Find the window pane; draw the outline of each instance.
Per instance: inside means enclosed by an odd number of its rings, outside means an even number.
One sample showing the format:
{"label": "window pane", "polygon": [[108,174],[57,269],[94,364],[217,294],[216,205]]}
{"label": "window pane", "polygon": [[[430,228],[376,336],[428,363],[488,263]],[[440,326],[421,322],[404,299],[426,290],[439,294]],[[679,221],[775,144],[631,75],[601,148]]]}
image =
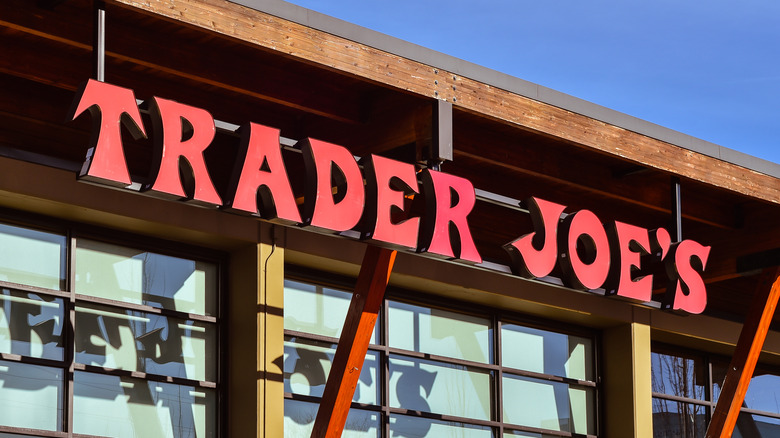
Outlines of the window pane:
{"label": "window pane", "polygon": [[34,435],[22,435],[7,433],[0,433],[0,438],[39,438],[38,436]]}
{"label": "window pane", "polygon": [[402,349],[467,360],[484,363],[492,363],[492,330],[488,319],[398,302],[389,302],[389,346]]}
{"label": "window pane", "polygon": [[[322,396],[335,352],[336,345],[292,337],[285,341],[284,358],[285,392],[321,397]],[[379,386],[377,381],[379,354],[376,352],[368,351],[353,398],[355,402],[379,405]]]}
{"label": "window pane", "polygon": [[390,383],[390,406],[400,408],[485,420],[491,420],[491,377],[489,372],[469,371],[463,366],[420,359],[391,357],[389,361]]}
{"label": "window pane", "polygon": [[701,400],[705,400],[706,374],[703,358],[691,355],[670,354],[654,351],[652,355],[652,388],[653,392]]}
{"label": "window pane", "polygon": [[31,293],[2,289],[0,293],[0,352],[40,358],[63,360],[62,327],[64,303],[62,299]]}
{"label": "window pane", "polygon": [[104,243],[79,239],[76,252],[76,277],[75,292],[81,294],[137,304],[142,304],[202,315],[216,315],[216,305],[217,268],[214,264],[173,257]]}
{"label": "window pane", "polygon": [[780,419],[757,415],[753,415],[746,413],[740,413],[738,417],[737,422],[731,438],[773,437],[780,437]]}
{"label": "window pane", "polygon": [[64,370],[59,369],[13,362],[0,361],[0,424],[7,426],[51,430],[60,430],[62,424],[61,419],[63,411],[62,398]]}
{"label": "window pane", "polygon": [[214,392],[207,389],[82,372],[76,372],[74,378],[74,432],[77,433],[124,438],[171,437],[216,437],[216,409]]}
{"label": "window pane", "polygon": [[[284,438],[309,438],[316,418],[318,406],[317,404],[287,399],[284,402]],[[377,438],[381,436],[380,429],[380,413],[362,410],[350,409],[342,436],[342,438]]]}
{"label": "window pane", "polygon": [[0,250],[0,280],[51,289],[60,290],[64,289],[65,275],[65,262],[66,240],[65,236],[42,232],[24,228],[0,224]]}
{"label": "window pane", "polygon": [[595,413],[594,392],[593,388],[579,388],[564,383],[504,374],[503,383],[503,409],[505,422],[522,426],[586,434],[595,434]]}
{"label": "window pane", "polygon": [[707,420],[706,410],[705,406],[686,403],[682,403],[658,398],[653,398],[653,433],[654,437],[663,438],[671,437],[688,438],[695,438],[704,437],[706,432]]}
{"label": "window pane", "polygon": [[76,351],[75,360],[80,363],[198,380],[216,381],[215,361],[216,345],[216,335],[213,324],[167,317],[155,314],[127,310],[123,311],[103,306],[76,306],[75,345]]}
{"label": "window pane", "polygon": [[[756,369],[750,382],[744,401],[743,407],[768,412],[780,414],[780,399],[777,398],[780,393],[780,376],[774,374],[772,370],[767,369],[759,365]],[[714,399],[716,402],[721,392],[721,387],[729,364],[721,361],[713,362],[712,371],[713,369]]]}
{"label": "window pane", "polygon": [[528,371],[590,381],[594,380],[592,343],[590,339],[526,327],[518,325],[506,324],[501,327],[502,360],[504,366]]}
{"label": "window pane", "polygon": [[[300,282],[285,280],[284,304],[284,329],[338,338],[341,333],[351,300],[352,294],[348,292]],[[378,344],[376,325],[370,343]]]}
{"label": "window pane", "polygon": [[514,438],[518,437],[525,438],[557,438],[557,436],[544,434],[528,432],[518,431],[509,431],[504,433],[504,438]]}
{"label": "window pane", "polygon": [[400,415],[395,415],[390,417],[390,428],[392,437],[415,438],[489,438],[493,437],[493,433],[490,427],[472,425],[456,422],[448,422],[423,418]]}

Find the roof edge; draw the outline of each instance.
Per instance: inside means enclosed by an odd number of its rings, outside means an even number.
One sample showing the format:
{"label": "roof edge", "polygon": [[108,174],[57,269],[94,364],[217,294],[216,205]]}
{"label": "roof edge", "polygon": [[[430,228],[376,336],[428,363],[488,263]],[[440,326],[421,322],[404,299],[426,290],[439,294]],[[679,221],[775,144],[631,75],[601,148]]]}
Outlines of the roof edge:
{"label": "roof edge", "polygon": [[532,99],[680,147],[780,179],[780,164],[760,158],[695,137],[534,83],[449,55],[333,17],[281,0],[228,0],[234,3],[343,38],[462,76]]}

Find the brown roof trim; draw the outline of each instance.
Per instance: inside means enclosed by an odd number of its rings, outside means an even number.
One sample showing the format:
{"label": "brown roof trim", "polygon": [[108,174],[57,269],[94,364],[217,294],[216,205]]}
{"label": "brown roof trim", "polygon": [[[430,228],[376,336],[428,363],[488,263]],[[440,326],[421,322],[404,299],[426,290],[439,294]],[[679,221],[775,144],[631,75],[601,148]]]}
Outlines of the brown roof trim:
{"label": "brown roof trim", "polygon": [[759,158],[700,139],[545,87],[540,85],[445,54],[311,10],[280,0],[229,0],[236,3],[287,20],[415,61],[442,69],[523,96],[601,121],[631,131],[771,176],[780,178],[780,164]]}

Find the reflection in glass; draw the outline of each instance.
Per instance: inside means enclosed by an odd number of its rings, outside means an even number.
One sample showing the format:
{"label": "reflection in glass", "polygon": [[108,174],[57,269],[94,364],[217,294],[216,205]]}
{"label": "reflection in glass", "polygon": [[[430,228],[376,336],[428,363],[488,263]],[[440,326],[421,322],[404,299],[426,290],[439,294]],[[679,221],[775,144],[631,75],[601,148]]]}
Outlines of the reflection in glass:
{"label": "reflection in glass", "polygon": [[0,433],[0,438],[39,438],[38,436],[32,435],[22,435],[7,433]]}
{"label": "reflection in glass", "polygon": [[76,276],[75,293],[82,294],[136,304],[142,304],[202,315],[216,315],[216,302],[217,270],[214,264],[173,257],[105,243],[80,239],[76,251]]}
{"label": "reflection in glass", "polygon": [[592,343],[590,339],[511,324],[504,324],[501,331],[502,357],[504,366],[521,370],[565,377],[581,380],[594,380]]}
{"label": "reflection in glass", "polygon": [[490,323],[488,319],[442,310],[391,301],[388,305],[389,318],[389,346],[402,349],[467,360],[484,363],[492,363],[492,332]]}
{"label": "reflection in glass", "polygon": [[4,281],[51,289],[60,290],[64,289],[66,240],[65,236],[2,224],[0,224],[0,250],[0,281]]}
{"label": "reflection in glass", "polygon": [[[292,337],[285,340],[284,349],[284,360],[285,392],[321,397],[322,396],[335,352],[336,345]],[[379,405],[379,387],[377,383],[377,373],[379,356],[377,352],[368,351],[366,356],[353,398],[354,402]]]}
{"label": "reflection in glass", "polygon": [[485,420],[491,420],[491,377],[488,372],[470,371],[464,366],[412,358],[391,357],[389,361],[390,385],[390,406],[414,410]]}
{"label": "reflection in glass", "polygon": [[[285,279],[284,302],[284,329],[338,338],[340,336],[352,296],[349,292],[328,288],[318,285],[303,283]],[[378,344],[377,331],[376,325],[370,343]]]}
{"label": "reflection in glass", "polygon": [[31,293],[2,289],[0,293],[0,352],[47,359],[62,360],[63,356],[62,334],[63,308],[64,303],[62,299]]}
{"label": "reflection in glass", "polygon": [[732,436],[732,438],[775,437],[780,437],[780,419],[753,414],[743,413],[739,414]]}
{"label": "reflection in glass", "polygon": [[13,362],[0,361],[0,424],[5,426],[51,430],[60,430],[63,410],[62,403],[62,394],[64,382],[64,371],[59,369]]}
{"label": "reflection in glass", "polygon": [[449,422],[409,416],[399,415],[394,415],[390,417],[390,423],[391,437],[414,438],[493,438],[493,433],[490,427],[472,425],[456,422]]}
{"label": "reflection in glass", "polygon": [[705,400],[706,374],[703,359],[697,356],[676,354],[667,354],[660,352],[652,351],[652,388],[653,392],[701,400]]}
{"label": "reflection in glass", "polygon": [[503,437],[506,438],[513,438],[517,437],[526,438],[557,438],[556,436],[552,435],[537,433],[518,431],[505,431]]}
{"label": "reflection in glass", "polygon": [[215,395],[213,390],[158,382],[81,372],[76,372],[74,378],[74,433],[126,438],[171,437],[177,438],[192,437],[216,437],[216,414]]}
{"label": "reflection in glass", "polygon": [[[768,369],[759,365],[756,369],[750,382],[744,401],[743,407],[766,412],[780,414],[780,399],[777,398],[780,393],[780,376],[773,373],[774,370]],[[721,391],[721,387],[728,368],[728,363],[721,361],[714,361],[712,366],[714,390],[713,389],[714,400],[717,401]]]}
{"label": "reflection in glass", "polygon": [[594,390],[590,388],[580,388],[564,383],[504,374],[503,385],[503,410],[505,422],[522,426],[586,434],[595,434],[595,425],[593,419],[595,413]]}
{"label": "reflection in glass", "polygon": [[[284,402],[284,438],[309,438],[316,418],[318,406],[317,404],[304,402],[295,400],[286,399]],[[350,409],[342,435],[342,438],[377,438],[381,436],[380,431],[380,413],[355,409]]]}
{"label": "reflection in glass", "polygon": [[216,381],[216,373],[213,360],[216,349],[216,335],[210,324],[197,321],[178,319],[155,314],[126,310],[117,310],[103,306],[76,306],[75,338],[76,362],[85,364],[200,380]]}
{"label": "reflection in glass", "polygon": [[705,436],[707,424],[707,415],[705,406],[686,403],[682,403],[664,399],[653,398],[653,436],[660,437],[699,438]]}

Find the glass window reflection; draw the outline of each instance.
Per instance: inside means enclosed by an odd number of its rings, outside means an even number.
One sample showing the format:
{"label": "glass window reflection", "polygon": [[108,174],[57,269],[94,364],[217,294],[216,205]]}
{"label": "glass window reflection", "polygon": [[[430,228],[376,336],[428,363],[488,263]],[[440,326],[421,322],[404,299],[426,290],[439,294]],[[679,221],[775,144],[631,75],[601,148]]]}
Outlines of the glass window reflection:
{"label": "glass window reflection", "polygon": [[553,435],[544,434],[520,431],[509,431],[504,433],[503,438],[514,438],[518,437],[523,438],[558,438]]}
{"label": "glass window reflection", "polygon": [[0,352],[32,357],[59,360],[63,359],[62,323],[64,314],[64,299],[51,297],[40,294],[16,291],[3,288],[0,292]]}
{"label": "glass window reflection", "polygon": [[707,424],[707,408],[702,405],[688,403],[684,403],[658,398],[653,398],[653,436],[659,437],[703,438],[705,436]]}
{"label": "glass window reflection", "polygon": [[[284,329],[338,338],[340,336],[352,297],[350,292],[329,288],[317,285],[289,280],[284,281]],[[370,343],[378,344],[378,331],[375,325]]]}
{"label": "glass window reflection", "polygon": [[118,310],[105,306],[76,306],[76,321],[75,338],[76,362],[85,364],[200,380],[216,381],[216,372],[212,359],[216,351],[216,335],[210,324],[189,320],[183,320],[155,314],[126,310]]}
{"label": "glass window reflection", "polygon": [[440,414],[485,420],[491,420],[491,374],[485,371],[473,371],[459,365],[414,358],[391,357],[389,361],[390,383],[390,406]]}
{"label": "glass window reflection", "polygon": [[[284,348],[284,362],[285,392],[321,397],[325,387],[337,345],[293,337],[287,337]],[[353,398],[354,402],[379,405],[379,386],[377,381],[379,356],[377,352],[368,351]]]}
{"label": "glass window reflection", "polygon": [[[285,438],[310,438],[314,423],[317,414],[318,404],[286,399],[284,402],[284,434]],[[354,409],[350,409],[347,418],[345,426],[341,438],[379,438],[381,434],[379,413],[369,411]]]}
{"label": "glass window reflection", "polygon": [[418,306],[400,302],[390,301],[388,305],[389,331],[389,346],[414,351],[484,363],[492,363],[492,330],[488,319],[427,307]]}
{"label": "glass window reflection", "polygon": [[391,437],[410,438],[493,438],[493,432],[490,427],[473,425],[456,422],[450,422],[403,415],[395,415],[390,417],[390,423]]}
{"label": "glass window reflection", "polygon": [[504,418],[506,422],[522,426],[533,427],[551,430],[588,434],[595,434],[595,424],[594,420],[595,409],[594,392],[592,388],[582,388],[562,383],[505,374],[503,381],[503,394]]}
{"label": "glass window reflection", "polygon": [[76,372],[74,378],[74,432],[84,434],[125,438],[170,437],[216,437],[216,416],[215,393],[211,390],[173,384],[82,372]]}
{"label": "glass window reflection", "polygon": [[731,438],[773,437],[780,437],[780,419],[742,412],[739,415]]}
{"label": "glass window reflection", "polygon": [[4,281],[49,289],[62,290],[65,285],[65,264],[66,240],[65,236],[19,227],[4,224],[0,224],[0,250],[0,281]]}
{"label": "glass window reflection", "polygon": [[60,369],[5,361],[0,361],[0,424],[7,426],[55,431],[61,429],[63,408],[62,403],[62,394],[64,382],[64,370]]}
{"label": "glass window reflection", "polygon": [[653,392],[701,400],[705,400],[706,374],[703,358],[698,356],[652,351],[652,388]]}
{"label": "glass window reflection", "polygon": [[[743,407],[765,412],[780,414],[780,399],[777,398],[780,393],[780,375],[776,374],[774,370],[759,366],[755,370],[751,379],[744,401]],[[713,361],[712,369],[713,377],[713,398],[715,402],[719,397],[728,367],[728,363],[724,361]]]}
{"label": "glass window reflection", "polygon": [[511,324],[504,324],[502,328],[501,336],[502,350],[502,359],[505,366],[522,370],[583,380],[594,380],[593,364],[592,341],[586,338]]}
{"label": "glass window reflection", "polygon": [[[476,316],[467,309],[446,310],[403,301],[385,300],[384,305],[385,325],[376,326],[353,401],[375,407],[377,420],[389,421],[388,437],[495,437],[496,427],[473,424],[495,421],[498,408],[503,411],[504,431],[501,437],[547,438],[572,432],[578,436],[596,434],[596,388],[589,383],[576,382],[566,383],[536,373],[592,382],[596,380],[593,339],[525,327],[518,324],[505,324],[502,331],[503,341],[499,346],[494,326],[496,315]],[[322,396],[333,356],[351,298],[351,293],[288,279],[285,283],[285,436],[308,436],[316,416],[316,400]],[[495,400],[496,374],[503,372],[503,399]],[[525,433],[510,429],[536,428],[539,432]],[[377,326],[387,331],[380,342]],[[535,378],[510,375],[534,373]],[[361,432],[352,430],[347,433],[363,436],[365,427]],[[501,355],[496,354],[495,348],[502,348]],[[369,435],[380,433],[370,429]]]}
{"label": "glass window reflection", "polygon": [[75,289],[76,293],[136,304],[141,304],[202,315],[216,315],[216,300],[217,270],[214,264],[185,259],[79,238],[76,251],[76,276]]}

